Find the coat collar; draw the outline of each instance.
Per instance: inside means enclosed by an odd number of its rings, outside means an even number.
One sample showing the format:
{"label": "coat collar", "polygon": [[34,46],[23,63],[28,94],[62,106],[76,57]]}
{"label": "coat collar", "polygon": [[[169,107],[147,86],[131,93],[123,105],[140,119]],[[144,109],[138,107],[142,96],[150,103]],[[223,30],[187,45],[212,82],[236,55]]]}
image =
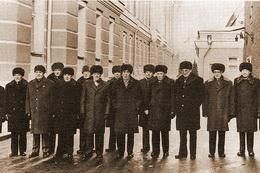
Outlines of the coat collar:
{"label": "coat collar", "polygon": [[36,87],[36,88],[45,87],[45,86],[47,79],[48,78],[44,77],[38,82],[36,78],[35,80],[34,78],[33,83]]}
{"label": "coat collar", "polygon": [[130,79],[127,87],[126,87],[122,78],[119,79],[119,83],[122,87],[127,88],[131,88],[136,80],[131,76],[130,75]]}
{"label": "coat collar", "polygon": [[105,86],[105,82],[101,79],[99,80],[101,80],[98,86],[95,85],[94,80],[91,80],[91,87],[95,90],[97,90],[95,91],[99,90]]}
{"label": "coat collar", "polygon": [[245,77],[239,76],[236,81],[239,85],[242,81],[248,81],[248,83],[252,85],[256,82],[255,78],[251,75],[247,78],[243,78]]}
{"label": "coat collar", "polygon": [[208,84],[214,87],[219,90],[223,88],[227,85],[228,85],[230,80],[229,80],[223,76],[220,78],[220,86],[217,82],[217,79],[213,77],[206,82],[210,83]]}
{"label": "coat collar", "polygon": [[[19,83],[19,84],[26,85],[27,85],[28,82],[24,79],[22,79]],[[16,83],[15,79],[14,81],[13,79],[10,83],[10,85],[15,85]]]}
{"label": "coat collar", "polygon": [[[187,77],[186,81],[186,85],[192,84],[191,83],[195,80],[196,80],[197,76],[193,73],[189,73],[191,74]],[[183,75],[182,75],[178,78],[182,81],[185,81],[185,79]]]}

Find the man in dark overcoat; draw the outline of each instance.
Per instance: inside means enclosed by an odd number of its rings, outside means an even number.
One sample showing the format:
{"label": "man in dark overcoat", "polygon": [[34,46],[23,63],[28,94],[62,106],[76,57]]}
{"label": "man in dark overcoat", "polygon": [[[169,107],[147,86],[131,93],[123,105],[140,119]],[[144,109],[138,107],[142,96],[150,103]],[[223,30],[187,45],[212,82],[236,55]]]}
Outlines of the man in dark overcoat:
{"label": "man in dark overcoat", "polygon": [[[114,127],[115,123],[115,116],[113,111],[111,109],[109,112],[109,116],[107,118],[106,123],[106,127],[109,127],[110,131],[109,132],[109,144],[107,150],[106,148],[106,152],[112,152],[116,150],[116,143],[117,139]],[[109,98],[111,94],[111,89],[116,81],[121,78],[121,67],[120,65],[116,65],[112,67],[112,72],[114,77],[108,81],[109,85]],[[112,107],[111,105],[110,107]]]}
{"label": "man in dark overcoat", "polygon": [[229,130],[228,123],[230,119],[234,114],[234,99],[233,86],[232,82],[223,76],[225,70],[225,66],[219,63],[215,63],[210,67],[213,73],[213,77],[205,82],[205,96],[202,107],[203,113],[203,117],[207,117],[207,129],[209,132],[209,153],[208,157],[213,158],[215,157],[216,141],[216,136],[218,132],[218,151],[219,157],[225,158],[225,132]]}
{"label": "man in dark overcoat", "polygon": [[1,97],[0,102],[0,134],[2,131],[2,123],[6,121],[6,112],[5,107],[6,109],[5,102],[5,91],[4,87],[0,86],[0,99]]}
{"label": "man in dark overcoat", "polygon": [[117,158],[119,159],[124,156],[125,148],[125,137],[127,134],[127,145],[128,159],[134,158],[133,157],[134,137],[134,133],[138,133],[138,115],[141,101],[142,97],[141,88],[139,82],[131,76],[133,69],[132,65],[128,64],[123,64],[121,67],[121,73],[122,77],[120,80],[116,81],[114,85],[113,85],[111,97],[112,101],[113,110],[115,113],[115,131],[117,135],[117,141],[118,153]]}
{"label": "man in dark overcoat", "polygon": [[[79,116],[78,122],[77,125],[80,131],[79,138],[79,149],[76,153],[81,155],[85,153],[86,149],[86,139],[84,131],[82,129],[84,121],[85,116]],[[84,65],[82,68],[82,75],[77,81],[77,82],[80,87],[80,93],[82,92],[82,88],[84,83],[86,82],[84,81],[91,80],[92,78],[92,77],[90,73],[90,69],[88,65]]]}
{"label": "man in dark overcoat", "polygon": [[25,151],[26,153],[27,139],[26,134],[29,129],[29,119],[25,112],[26,93],[27,89],[28,82],[24,79],[23,78],[25,72],[23,68],[18,67],[13,69],[12,74],[14,78],[14,80],[13,80],[6,85],[5,90],[5,96],[6,112],[8,123],[8,131],[11,132],[11,152],[10,157],[17,156],[18,154],[18,147],[21,156],[26,156]]}
{"label": "man in dark overcoat", "polygon": [[50,121],[52,121],[53,113],[53,89],[54,83],[50,80],[45,78],[44,75],[46,71],[45,67],[41,65],[37,65],[34,69],[35,75],[36,77],[28,83],[28,87],[26,95],[26,112],[31,118],[31,131],[33,135],[33,147],[32,152],[29,157],[35,157],[39,156],[40,144],[40,137],[42,137],[42,150],[44,158],[49,156],[49,141],[50,125]]}
{"label": "man in dark overcoat", "polygon": [[148,123],[148,119],[149,115],[144,111],[149,109],[150,98],[149,97],[150,91],[150,87],[151,83],[154,79],[153,74],[154,76],[155,69],[154,65],[150,64],[148,64],[144,66],[144,73],[145,77],[139,81],[140,83],[141,88],[142,92],[142,97],[143,97],[139,115],[139,126],[143,127],[142,128],[142,140],[143,146],[141,150],[141,152],[145,154],[145,153],[149,152],[150,148],[150,136],[148,126],[147,128]]}
{"label": "man in dark overcoat", "polygon": [[[174,116],[175,107],[174,102],[175,98],[174,93],[174,80],[173,80],[166,76],[167,72],[167,67],[163,65],[157,65],[155,68],[156,80],[151,83],[150,90],[150,97],[149,108],[148,129],[152,130],[152,148],[153,150],[151,156],[155,159],[159,157],[160,151],[160,141],[162,141],[163,155],[164,158],[169,156],[169,132],[171,129],[171,120]],[[161,134],[162,140],[159,139]]]}
{"label": "man in dark overcoat", "polygon": [[74,134],[76,133],[76,127],[77,119],[79,112],[79,107],[80,87],[72,77],[74,74],[73,68],[65,67],[62,72],[63,76],[63,80],[59,81],[55,87],[54,100],[55,104],[54,108],[54,116],[55,114],[54,123],[54,130],[58,135],[58,144],[56,153],[55,158],[57,161],[62,160],[72,161],[73,157]]}
{"label": "man in dark overcoat", "polygon": [[[64,64],[60,62],[57,62],[53,63],[51,67],[52,71],[52,72],[47,78],[47,79],[52,80],[55,84],[55,85],[60,81],[61,81],[63,77],[62,76],[62,71],[64,67]],[[49,136],[50,134],[49,139],[49,153],[52,154],[55,152],[56,135],[54,131],[54,124],[53,122],[55,121],[50,121],[50,131]]]}
{"label": "man in dark overcoat", "polygon": [[102,159],[103,157],[104,140],[105,126],[105,121],[106,117],[109,112],[109,102],[108,91],[109,87],[108,83],[101,79],[101,75],[103,74],[103,68],[99,65],[93,65],[90,70],[93,79],[89,80],[84,83],[81,97],[81,101],[80,105],[81,105],[80,113],[85,115],[85,118],[83,126],[83,130],[86,136],[86,147],[85,158],[86,160],[92,157],[93,153],[94,143],[93,141],[95,136],[95,151],[98,159]]}
{"label": "man in dark overcoat", "polygon": [[192,63],[187,61],[182,61],[179,68],[182,75],[176,80],[175,86],[176,102],[176,127],[180,134],[180,143],[179,154],[174,157],[177,159],[182,159],[187,157],[187,131],[189,131],[190,137],[190,156],[191,160],[195,160],[196,158],[197,129],[198,131],[200,128],[200,107],[202,103],[204,96],[204,88],[203,79],[193,73],[192,72]]}
{"label": "man in dark overcoat", "polygon": [[247,137],[247,149],[249,157],[254,157],[254,152],[253,148],[254,142],[254,134],[257,130],[257,119],[260,115],[260,81],[252,75],[252,64],[248,63],[241,63],[239,67],[241,74],[239,77],[234,80],[235,105],[235,113],[237,124],[237,131],[239,132],[240,146],[239,152],[237,154],[238,156],[245,157],[245,137]]}

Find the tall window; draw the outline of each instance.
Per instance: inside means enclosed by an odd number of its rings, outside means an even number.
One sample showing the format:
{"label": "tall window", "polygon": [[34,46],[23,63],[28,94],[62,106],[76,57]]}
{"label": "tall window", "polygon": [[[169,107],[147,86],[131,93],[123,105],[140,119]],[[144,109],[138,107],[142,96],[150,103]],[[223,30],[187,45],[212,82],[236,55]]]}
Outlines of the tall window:
{"label": "tall window", "polygon": [[46,9],[42,7],[46,7],[45,1],[37,0],[33,0],[33,5],[32,22],[32,26],[31,47],[31,51],[33,56],[37,56],[41,57],[44,53],[45,43],[45,21],[46,20],[45,17]]}
{"label": "tall window", "polygon": [[100,64],[101,58],[101,40],[102,42],[101,37],[101,31],[102,27],[101,29],[102,19],[102,12],[98,10],[97,9],[96,16],[96,51],[95,64],[98,65]]}
{"label": "tall window", "polygon": [[126,45],[127,41],[126,43],[127,39],[126,41],[127,37],[127,33],[125,32],[123,32],[123,60],[122,58],[123,63],[126,63]]}
{"label": "tall window", "polygon": [[110,18],[109,21],[109,69],[108,67],[109,71],[109,76],[112,76],[112,71],[111,71],[113,64],[114,48],[114,26],[115,20],[112,18]]}
{"label": "tall window", "polygon": [[133,64],[133,56],[132,58],[133,54],[132,52],[133,50],[133,37],[131,34],[129,37],[129,52],[128,50],[129,54],[129,64]]}
{"label": "tall window", "polygon": [[81,70],[82,68],[85,64],[86,42],[86,10],[85,5],[79,4],[78,17],[78,63],[77,68],[78,66],[77,74],[79,75],[81,74]]}

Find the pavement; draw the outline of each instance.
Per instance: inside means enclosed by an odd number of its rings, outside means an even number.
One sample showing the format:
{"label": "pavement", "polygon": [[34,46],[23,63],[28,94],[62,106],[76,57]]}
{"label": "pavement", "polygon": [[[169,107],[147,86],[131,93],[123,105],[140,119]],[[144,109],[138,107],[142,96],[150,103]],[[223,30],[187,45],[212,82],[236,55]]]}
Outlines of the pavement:
{"label": "pavement", "polygon": [[[208,157],[208,133],[206,130],[206,118],[201,118],[201,128],[198,132],[197,155],[197,159],[193,161],[188,158],[184,160],[177,160],[173,157],[178,153],[179,143],[179,134],[175,129],[175,120],[172,120],[172,129],[170,132],[170,154],[168,158],[163,159],[161,154],[158,160],[151,160],[150,151],[147,155],[143,155],[140,151],[141,147],[141,133],[135,135],[135,140],[134,157],[131,161],[124,158],[120,160],[116,160],[116,153],[104,153],[104,157],[103,160],[97,160],[94,155],[89,161],[82,161],[76,153],[79,145],[79,141],[78,132],[75,136],[74,149],[74,158],[73,163],[54,164],[51,157],[43,159],[41,155],[35,158],[29,159],[28,156],[22,157],[9,158],[8,155],[10,152],[10,139],[5,140],[0,142],[0,172],[7,173],[36,173],[83,173],[169,173],[225,173],[256,173],[260,172],[260,139],[259,132],[255,132],[255,153],[256,155],[254,159],[248,157],[244,158],[241,158],[236,155],[239,147],[239,141],[238,134],[236,131],[236,127],[235,120],[231,120],[230,125],[230,130],[226,135],[226,146],[225,148],[226,158],[222,159],[217,156],[214,160],[209,158]],[[31,153],[32,143],[32,135],[28,133],[28,140],[27,153]],[[106,130],[105,139],[105,148],[107,148],[108,142],[108,130]]]}

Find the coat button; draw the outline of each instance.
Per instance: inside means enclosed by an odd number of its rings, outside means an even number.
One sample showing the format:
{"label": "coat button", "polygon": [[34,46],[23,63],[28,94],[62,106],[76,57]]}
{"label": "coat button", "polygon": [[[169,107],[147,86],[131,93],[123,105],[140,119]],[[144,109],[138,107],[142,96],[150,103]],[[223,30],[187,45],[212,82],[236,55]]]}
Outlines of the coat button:
{"label": "coat button", "polygon": [[183,107],[184,107],[184,104],[180,105]]}
{"label": "coat button", "polygon": [[185,96],[186,95],[182,95],[183,99]]}

